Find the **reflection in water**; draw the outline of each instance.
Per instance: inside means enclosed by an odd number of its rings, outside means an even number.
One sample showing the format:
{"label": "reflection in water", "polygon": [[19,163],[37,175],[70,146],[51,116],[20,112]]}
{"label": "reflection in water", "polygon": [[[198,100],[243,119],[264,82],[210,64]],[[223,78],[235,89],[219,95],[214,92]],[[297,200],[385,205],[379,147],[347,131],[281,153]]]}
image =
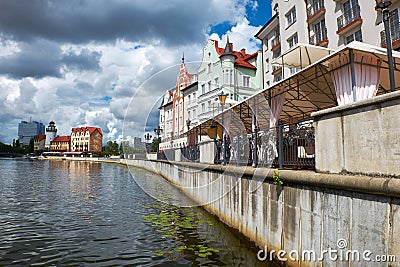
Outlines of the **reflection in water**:
{"label": "reflection in water", "polygon": [[[157,202],[144,193],[133,180],[126,168],[117,165],[70,161],[46,161],[0,160],[0,251],[0,266],[47,266],[51,265],[64,266],[109,266],[113,265],[170,266],[198,266],[202,265],[253,266],[266,263],[257,262],[256,249],[245,245],[223,225],[199,208],[190,209],[171,206]],[[177,222],[176,232],[168,236],[170,225],[163,230],[154,226],[152,222],[146,221],[144,216],[164,214],[175,214]],[[155,191],[165,189],[162,184],[163,178],[143,171],[136,171],[136,178],[145,179],[149,182],[153,182]],[[167,249],[179,253],[174,256],[163,252]],[[195,224],[194,219],[203,222]],[[215,249],[211,253],[207,248]],[[183,246],[187,248],[176,251]]]}

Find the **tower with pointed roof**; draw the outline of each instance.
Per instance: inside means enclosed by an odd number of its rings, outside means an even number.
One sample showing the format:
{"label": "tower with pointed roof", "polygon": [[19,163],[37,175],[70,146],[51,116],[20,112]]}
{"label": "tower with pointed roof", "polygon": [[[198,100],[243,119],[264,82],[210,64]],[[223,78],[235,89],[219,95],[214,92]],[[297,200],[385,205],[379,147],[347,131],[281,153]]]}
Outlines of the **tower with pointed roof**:
{"label": "tower with pointed roof", "polygon": [[50,144],[54,139],[57,135],[57,128],[54,122],[55,121],[51,121],[47,127],[46,128],[46,132],[45,149],[49,150],[50,148]]}
{"label": "tower with pointed roof", "polygon": [[198,102],[197,109],[198,119],[200,123],[217,114],[220,112],[219,105],[218,96],[222,91],[228,95],[228,101],[232,103],[236,101],[240,101],[252,95],[261,89],[262,83],[262,70],[261,66],[262,62],[261,51],[257,51],[249,55],[244,48],[239,51],[235,51],[233,44],[229,40],[228,36],[224,48],[218,47],[218,41],[214,40],[209,40],[203,50],[203,57],[198,72]]}

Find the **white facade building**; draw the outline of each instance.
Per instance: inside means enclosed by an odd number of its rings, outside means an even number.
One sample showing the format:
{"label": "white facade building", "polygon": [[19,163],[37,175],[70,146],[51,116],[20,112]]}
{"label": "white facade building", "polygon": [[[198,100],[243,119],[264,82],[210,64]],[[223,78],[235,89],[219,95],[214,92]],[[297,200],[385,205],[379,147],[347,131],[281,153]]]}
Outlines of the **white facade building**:
{"label": "white facade building", "polygon": [[[296,69],[284,68],[280,65],[270,65],[275,61],[283,54],[298,43],[315,45],[329,48],[335,50],[339,49],[353,41],[359,41],[378,46],[385,46],[384,29],[381,12],[375,9],[375,1],[353,0],[272,0],[271,4],[273,11],[273,16],[256,35],[262,42],[264,77],[264,88],[266,88],[282,79],[287,77],[297,71]],[[400,26],[399,22],[400,4],[400,0],[394,0],[390,8],[390,20],[393,49],[400,49]]]}
{"label": "white facade building", "polygon": [[240,101],[249,97],[258,91],[262,89],[262,76],[261,65],[262,63],[261,50],[251,54],[247,54],[245,49],[238,51],[233,51],[233,45],[228,39],[225,48],[218,47],[218,41],[213,40],[209,40],[204,48],[202,61],[198,71],[197,113],[200,123],[220,113],[218,95],[222,92],[228,94],[228,98],[232,101]]}

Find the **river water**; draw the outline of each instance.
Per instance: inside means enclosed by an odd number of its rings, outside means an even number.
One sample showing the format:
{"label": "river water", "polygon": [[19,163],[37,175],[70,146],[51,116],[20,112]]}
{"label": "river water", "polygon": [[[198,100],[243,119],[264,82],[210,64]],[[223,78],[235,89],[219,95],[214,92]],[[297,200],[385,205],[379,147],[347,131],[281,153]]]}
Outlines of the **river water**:
{"label": "river water", "polygon": [[273,264],[257,261],[257,249],[210,215],[200,208],[181,208],[155,200],[142,191],[133,178],[150,177],[159,184],[163,182],[161,177],[138,169],[130,173],[127,168],[114,164],[67,161],[37,161],[2,159],[0,163],[0,266],[192,266],[277,266]]}

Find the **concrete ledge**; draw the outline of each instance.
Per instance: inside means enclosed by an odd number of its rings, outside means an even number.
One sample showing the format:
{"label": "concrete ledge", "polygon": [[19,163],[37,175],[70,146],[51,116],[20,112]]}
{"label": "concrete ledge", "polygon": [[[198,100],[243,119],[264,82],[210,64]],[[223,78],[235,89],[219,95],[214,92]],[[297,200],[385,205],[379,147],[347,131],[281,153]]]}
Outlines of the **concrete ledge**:
{"label": "concrete ledge", "polygon": [[[188,169],[205,170],[220,173],[238,174],[245,178],[260,180],[261,179],[272,180],[273,171],[279,172],[279,175],[284,184],[293,184],[313,186],[344,190],[352,192],[361,192],[371,194],[388,196],[400,198],[400,179],[388,177],[374,177],[358,175],[347,175],[323,173],[317,173],[313,171],[295,170],[282,170],[263,168],[255,168],[248,166],[217,165],[200,163],[184,162],[175,162],[150,160],[151,162],[155,162],[173,165]],[[149,170],[154,172],[156,170]]]}
{"label": "concrete ledge", "polygon": [[353,103],[347,104],[340,106],[330,108],[315,112],[311,113],[311,117],[317,118],[323,116],[329,115],[329,114],[342,112],[350,110],[367,106],[376,105],[387,102],[393,100],[400,99],[400,91],[395,91],[397,92],[393,92],[378,96],[374,97],[370,99],[360,101]]}

